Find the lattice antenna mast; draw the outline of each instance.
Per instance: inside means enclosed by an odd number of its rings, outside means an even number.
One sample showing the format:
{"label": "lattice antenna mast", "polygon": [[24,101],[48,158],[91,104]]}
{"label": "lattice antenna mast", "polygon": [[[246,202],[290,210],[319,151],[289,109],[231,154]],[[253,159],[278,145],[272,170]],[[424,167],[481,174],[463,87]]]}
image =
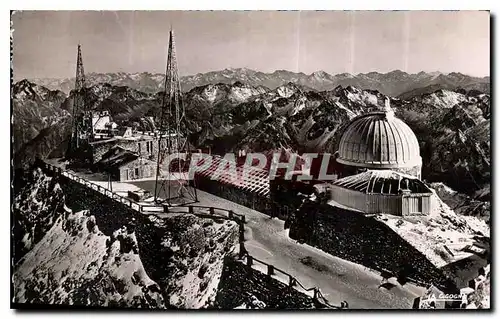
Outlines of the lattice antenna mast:
{"label": "lattice antenna mast", "polygon": [[77,53],[77,62],[74,93],[73,98],[73,116],[72,135],[70,147],[72,155],[74,155],[82,145],[82,143],[91,140],[93,135],[92,124],[92,116],[85,102],[84,92],[85,84],[85,77],[82,57],[81,46],[79,43]]}
{"label": "lattice antenna mast", "polygon": [[[178,181],[183,181],[187,182],[187,174],[183,173],[181,165],[177,165],[174,172],[168,167],[163,167],[164,160],[170,155],[184,153],[188,153],[187,142],[187,132],[185,124],[185,110],[182,102],[181,89],[177,64],[174,33],[171,28],[165,77],[163,101],[160,111],[158,124],[159,130],[157,169],[155,191],[155,201],[159,201],[160,197],[165,197],[166,202],[171,203],[170,199],[179,199],[182,197],[189,201],[197,201],[196,187],[191,188]],[[171,173],[175,173],[179,179],[174,188],[168,176],[161,176],[162,169]],[[175,194],[171,194],[175,187]]]}
{"label": "lattice antenna mast", "polygon": [[78,47],[77,58],[77,59],[76,79],[75,80],[75,90],[79,91],[85,87],[85,78],[84,69],[81,51],[81,46],[79,43]]}

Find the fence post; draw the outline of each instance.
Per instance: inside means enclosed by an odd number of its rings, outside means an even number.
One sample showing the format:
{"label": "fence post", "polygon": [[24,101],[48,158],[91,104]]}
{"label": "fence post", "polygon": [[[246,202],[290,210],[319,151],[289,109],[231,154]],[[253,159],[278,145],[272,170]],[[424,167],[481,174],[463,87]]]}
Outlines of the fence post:
{"label": "fence post", "polygon": [[245,256],[246,252],[246,249],[243,242],[240,242],[239,245],[239,258],[241,259]]}
{"label": "fence post", "polygon": [[215,210],[214,207],[209,207],[209,211],[210,215],[214,215],[215,214]]}
{"label": "fence post", "polygon": [[317,301],[318,295],[318,288],[316,287],[314,287],[314,291],[312,292],[314,292],[313,296],[313,300]]}
{"label": "fence post", "polygon": [[274,275],[274,267],[273,265],[269,265],[268,263],[267,268],[267,275],[270,276]]}
{"label": "fence post", "polygon": [[163,211],[164,213],[168,213],[169,211],[168,205],[163,205]]}
{"label": "fence post", "polygon": [[192,206],[188,206],[188,212],[191,214],[195,213],[194,212],[194,207]]}
{"label": "fence post", "polygon": [[231,219],[232,219],[234,214],[232,210],[231,209],[228,213],[228,217]]}
{"label": "fence post", "polygon": [[242,223],[246,223],[246,216],[245,215],[241,215],[241,221]]}
{"label": "fence post", "polygon": [[143,212],[143,206],[140,204],[138,204],[139,210],[139,212]]}
{"label": "fence post", "polygon": [[245,238],[244,240],[244,228],[243,223],[239,223],[239,243],[244,242]]}
{"label": "fence post", "polygon": [[253,262],[253,257],[249,255],[247,255],[247,266],[252,266]]}
{"label": "fence post", "polygon": [[293,278],[290,274],[289,276],[289,287],[291,287],[295,286],[295,281],[294,276]]}

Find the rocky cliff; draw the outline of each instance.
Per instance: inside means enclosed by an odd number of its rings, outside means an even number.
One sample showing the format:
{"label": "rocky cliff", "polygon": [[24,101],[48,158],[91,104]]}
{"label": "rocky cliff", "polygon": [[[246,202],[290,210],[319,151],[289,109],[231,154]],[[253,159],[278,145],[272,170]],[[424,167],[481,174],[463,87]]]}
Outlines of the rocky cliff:
{"label": "rocky cliff", "polygon": [[[21,181],[16,181],[12,213],[14,222],[13,241],[13,307],[32,305],[173,309],[217,308],[230,309],[240,306],[239,302],[248,303],[251,295],[267,302],[262,308],[309,308],[314,306],[311,298],[274,280],[268,279],[266,275],[245,266],[236,260],[235,251],[239,238],[239,226],[233,221],[217,218],[202,218],[190,214],[144,215],[98,192],[62,176],[55,176],[37,167]],[[229,289],[241,283],[245,284],[237,289]]]}
{"label": "rocky cliff", "polygon": [[225,256],[232,253],[238,238],[238,229],[236,223],[229,221],[198,218],[192,215],[174,215],[163,218],[142,215],[95,192],[71,181],[48,176],[38,169],[33,172],[32,180],[16,195],[14,202],[14,219],[16,223],[15,242],[16,250],[13,281],[15,303],[40,303],[68,305],[161,308],[200,308],[210,306],[215,299]]}

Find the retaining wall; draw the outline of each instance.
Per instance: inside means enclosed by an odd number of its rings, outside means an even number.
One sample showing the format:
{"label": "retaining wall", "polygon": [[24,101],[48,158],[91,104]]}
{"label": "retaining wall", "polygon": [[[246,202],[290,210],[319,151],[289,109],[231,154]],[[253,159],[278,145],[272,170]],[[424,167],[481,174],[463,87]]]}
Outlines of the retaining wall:
{"label": "retaining wall", "polygon": [[312,298],[261,272],[231,258],[226,258],[217,295],[215,301],[215,307],[225,309],[232,309],[241,305],[249,303],[249,296],[255,296],[259,301],[266,303],[266,309],[304,309],[321,307],[321,304],[316,303]]}
{"label": "retaining wall", "polygon": [[328,253],[379,271],[388,272],[389,277],[395,276],[400,278],[402,282],[406,280],[427,284],[433,283],[445,292],[458,291],[454,283],[445,276],[441,270],[433,265],[425,256],[386,225],[360,213],[331,206],[327,204],[320,204],[312,202],[305,202],[301,208],[290,219],[290,237],[319,248]]}

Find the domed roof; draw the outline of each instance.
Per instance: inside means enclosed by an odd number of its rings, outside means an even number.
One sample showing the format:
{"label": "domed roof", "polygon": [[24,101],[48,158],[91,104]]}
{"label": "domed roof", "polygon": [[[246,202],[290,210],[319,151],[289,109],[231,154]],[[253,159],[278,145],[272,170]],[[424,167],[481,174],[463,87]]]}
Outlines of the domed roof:
{"label": "domed roof", "polygon": [[413,167],[421,164],[421,159],[418,141],[412,130],[402,121],[394,116],[393,111],[387,110],[384,112],[376,112],[363,115],[356,118],[349,124],[341,138],[339,148],[337,162],[352,166],[381,169],[392,168]]}
{"label": "domed roof", "polygon": [[431,192],[423,182],[413,176],[404,174],[390,170],[366,170],[368,171],[355,175],[348,176],[337,180],[332,184],[334,185],[367,194],[390,194],[395,195],[400,194],[400,191],[405,190],[411,193],[431,194]]}

